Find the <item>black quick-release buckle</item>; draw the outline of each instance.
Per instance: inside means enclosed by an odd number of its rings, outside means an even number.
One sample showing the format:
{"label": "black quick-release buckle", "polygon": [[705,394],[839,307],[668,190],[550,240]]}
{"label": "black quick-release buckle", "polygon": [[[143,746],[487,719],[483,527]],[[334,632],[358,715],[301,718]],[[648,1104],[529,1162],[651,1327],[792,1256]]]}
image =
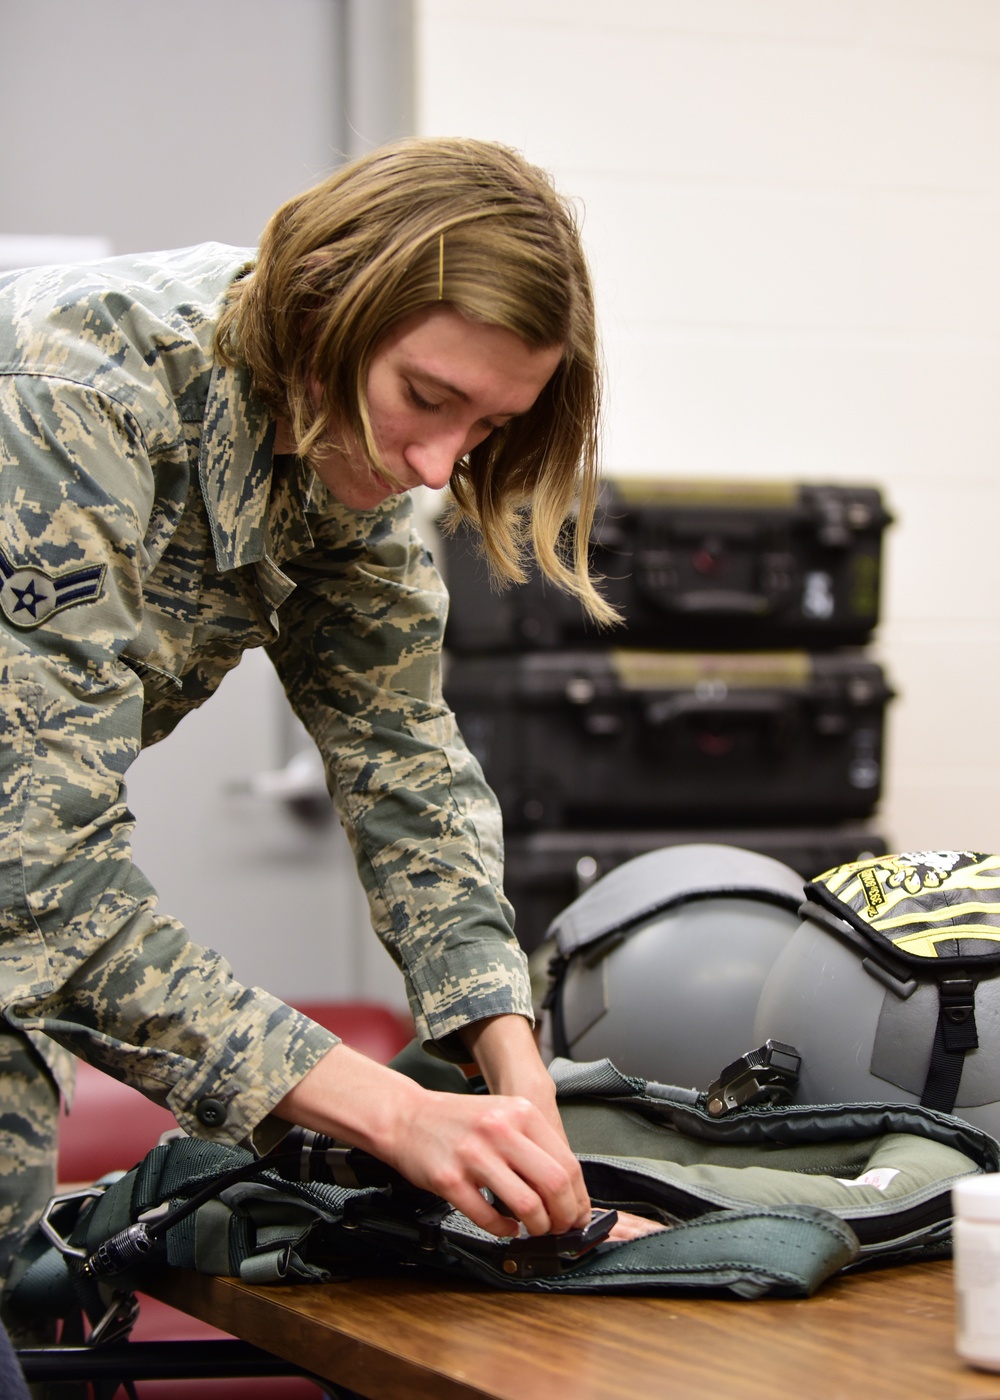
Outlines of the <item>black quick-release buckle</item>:
{"label": "black quick-release buckle", "polygon": [[362,1230],[389,1240],[404,1240],[428,1254],[452,1250],[460,1254],[475,1255],[512,1277],[543,1277],[561,1274],[574,1267],[584,1255],[607,1238],[618,1219],[617,1210],[595,1208],[587,1225],[556,1234],[533,1236],[525,1234],[510,1238],[480,1237],[448,1222],[448,1217],[455,1214],[453,1207],[441,1198],[430,1198],[432,1203],[418,1206],[412,1198],[396,1196],[390,1189],[382,1189],[348,1202],[340,1224],[346,1231]]}
{"label": "black quick-release buckle", "polygon": [[774,1105],[790,1102],[798,1080],[801,1058],[795,1047],[769,1038],[764,1045],[743,1055],[728,1065],[706,1091],[706,1109],[711,1116],[719,1117],[738,1108],[750,1105]]}
{"label": "black quick-release buckle", "polygon": [[534,1236],[523,1235],[501,1243],[500,1250],[502,1271],[510,1276],[541,1277],[564,1273],[578,1263],[582,1257],[607,1238],[618,1219],[617,1211],[610,1209],[594,1209],[588,1225],[557,1234]]}
{"label": "black quick-release buckle", "polygon": [[405,1189],[391,1184],[349,1199],[345,1202],[340,1227],[349,1232],[365,1229],[385,1236],[414,1242],[422,1252],[434,1253],[440,1245],[442,1220],[453,1208],[441,1198],[412,1187]]}
{"label": "black quick-release buckle", "polygon": [[[499,1266],[509,1276],[529,1277],[552,1276],[573,1267],[583,1255],[607,1238],[618,1219],[616,1210],[594,1209],[588,1225],[557,1234],[481,1239],[447,1223],[454,1207],[440,1197],[415,1187],[390,1166],[356,1148],[337,1147],[320,1135],[301,1130],[302,1154],[297,1165],[282,1171],[302,1179],[331,1179],[340,1186],[378,1188],[346,1201],[340,1227],[350,1232],[364,1229],[387,1238],[406,1239],[428,1255],[448,1246],[465,1253],[473,1253]],[[493,1197],[490,1201],[501,1214],[512,1215],[505,1203]]]}

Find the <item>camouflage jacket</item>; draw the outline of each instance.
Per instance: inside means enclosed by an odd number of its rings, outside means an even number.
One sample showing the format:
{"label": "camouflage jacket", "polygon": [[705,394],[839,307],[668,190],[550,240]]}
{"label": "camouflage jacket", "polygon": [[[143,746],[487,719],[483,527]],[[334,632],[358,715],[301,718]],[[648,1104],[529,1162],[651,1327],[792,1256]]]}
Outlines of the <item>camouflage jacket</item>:
{"label": "camouflage jacket", "polygon": [[71,1049],[166,1103],[187,1130],[236,1141],[257,1123],[336,1039],[261,990],[241,987],[222,958],[191,942],[179,923],[159,912],[154,891],[132,861],[123,776],[142,745],[158,740],[212,693],[246,647],[265,645],[299,714],[319,746],[368,894],[375,928],[404,973],[419,1035],[456,1056],[460,1027],[490,1014],[531,1012],[526,971],[500,888],[501,840],[497,807],[441,696],[439,662],[447,594],[412,524],[406,497],[364,513],[341,508],[301,460],[273,456],[274,423],[250,390],[246,373],[215,362],[211,343],[225,289],[251,265],[252,252],[207,244],[196,249],[19,273],[0,279],[0,768],[5,803],[0,832],[0,1004],[13,1022]]}

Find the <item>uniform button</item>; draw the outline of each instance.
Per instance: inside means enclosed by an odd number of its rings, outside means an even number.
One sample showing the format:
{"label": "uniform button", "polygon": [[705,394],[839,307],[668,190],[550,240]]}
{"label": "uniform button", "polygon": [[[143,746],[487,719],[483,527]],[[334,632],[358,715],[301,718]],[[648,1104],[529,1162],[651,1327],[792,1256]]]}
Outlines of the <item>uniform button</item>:
{"label": "uniform button", "polygon": [[196,1116],[203,1125],[209,1127],[221,1127],[226,1121],[228,1113],[225,1103],[218,1099],[212,1098],[203,1098],[196,1106]]}

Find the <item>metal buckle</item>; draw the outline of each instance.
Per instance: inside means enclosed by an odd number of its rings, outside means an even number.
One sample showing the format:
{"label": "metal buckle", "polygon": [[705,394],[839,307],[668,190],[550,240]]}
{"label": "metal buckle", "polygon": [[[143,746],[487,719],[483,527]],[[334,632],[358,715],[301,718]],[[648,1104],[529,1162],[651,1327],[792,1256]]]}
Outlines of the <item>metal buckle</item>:
{"label": "metal buckle", "polygon": [[756,1104],[775,1105],[789,1102],[798,1080],[801,1058],[795,1048],[782,1042],[770,1039],[764,1045],[745,1054],[727,1066],[706,1091],[707,1111],[712,1117],[719,1117],[737,1108]]}
{"label": "metal buckle", "polygon": [[556,1234],[537,1236],[524,1235],[501,1242],[502,1269],[506,1274],[524,1277],[542,1277],[556,1275],[566,1272],[584,1255],[607,1238],[618,1219],[617,1210],[594,1208],[587,1226]]}
{"label": "metal buckle", "polygon": [[106,1311],[93,1328],[86,1340],[86,1346],[106,1344],[127,1339],[131,1333],[139,1313],[140,1306],[136,1294],[126,1291],[116,1290]]}
{"label": "metal buckle", "polygon": [[524,1277],[552,1276],[566,1272],[584,1255],[607,1238],[618,1217],[614,1209],[594,1209],[588,1226],[557,1234],[481,1239],[449,1226],[448,1219],[455,1211],[447,1201],[424,1192],[425,1201],[422,1205],[413,1199],[395,1199],[387,1191],[373,1191],[346,1201],[340,1227],[349,1232],[364,1230],[392,1239],[406,1239],[427,1254],[449,1247],[479,1256],[508,1274]]}
{"label": "metal buckle", "polygon": [[[70,1233],[78,1220],[82,1204],[87,1200],[101,1197],[104,1193],[105,1187],[95,1185],[70,1192],[54,1195],[45,1206],[39,1223],[43,1232],[60,1253],[68,1257],[86,1259],[90,1252],[86,1247],[74,1247],[68,1242]],[[77,1207],[66,1234],[62,1235],[52,1219],[60,1210],[75,1203]]]}

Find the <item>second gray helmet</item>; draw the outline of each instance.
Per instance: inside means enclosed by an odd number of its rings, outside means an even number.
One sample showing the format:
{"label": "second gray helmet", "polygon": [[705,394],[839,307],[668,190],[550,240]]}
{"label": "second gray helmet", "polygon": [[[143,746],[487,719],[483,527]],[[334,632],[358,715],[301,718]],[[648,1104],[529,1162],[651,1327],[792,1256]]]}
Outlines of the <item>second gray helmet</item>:
{"label": "second gray helmet", "polygon": [[769,1037],[793,1043],[802,1059],[794,1103],[918,1103],[962,1118],[1000,1137],[1000,856],[967,851],[937,850],[884,855],[835,868],[806,885],[805,919],[773,965],[761,993],[753,1034],[755,1044]]}

